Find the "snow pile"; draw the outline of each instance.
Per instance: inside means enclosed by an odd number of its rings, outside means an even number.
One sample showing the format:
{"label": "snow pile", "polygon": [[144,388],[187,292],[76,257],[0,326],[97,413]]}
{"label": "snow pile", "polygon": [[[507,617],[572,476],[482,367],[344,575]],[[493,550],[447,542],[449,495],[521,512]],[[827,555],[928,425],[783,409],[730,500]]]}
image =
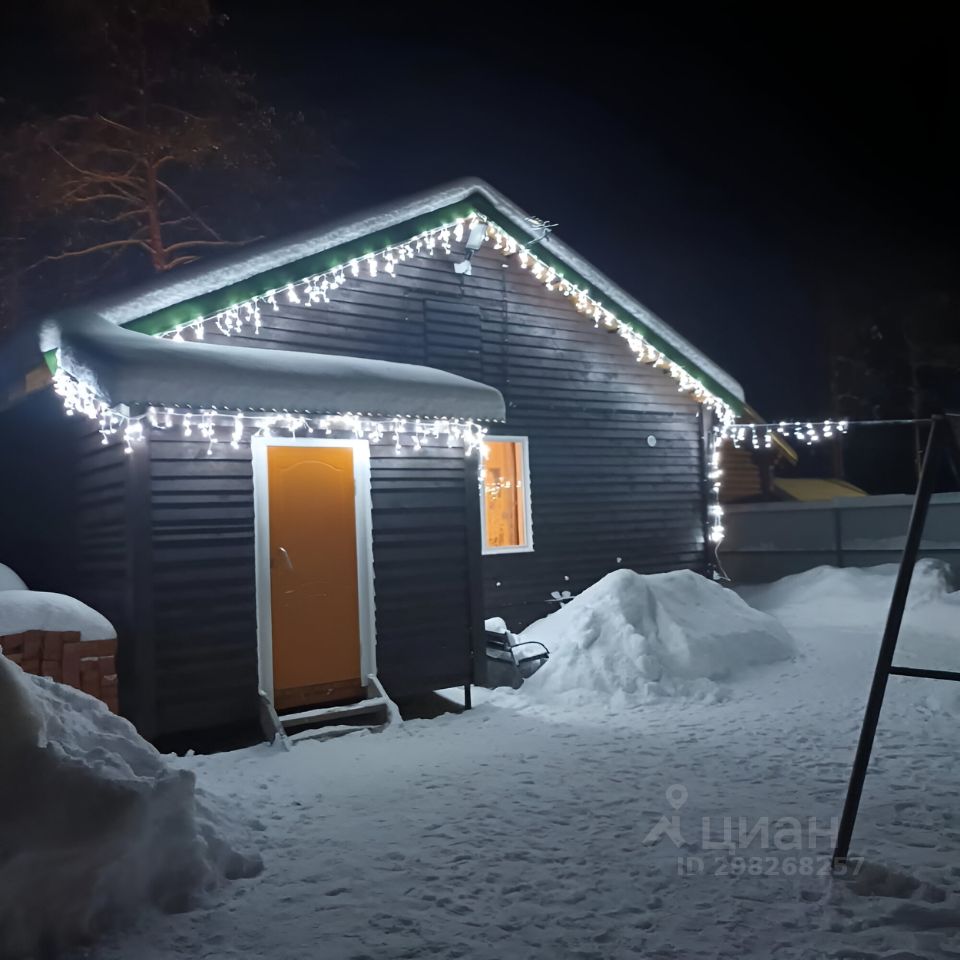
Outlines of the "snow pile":
{"label": "snow pile", "polygon": [[[858,655],[865,676],[872,669],[890,605],[898,569],[895,563],[863,568],[838,568],[823,566],[783,578],[775,583],[738,587],[738,593],[755,608],[773,614],[792,631],[818,629],[830,637],[832,643],[846,646],[859,642]],[[952,592],[952,568],[942,561],[926,558],[917,562],[911,582],[906,610],[896,648],[895,664],[917,668],[960,671],[960,645],[957,641],[957,624],[960,620],[960,592]],[[922,680],[917,688],[923,695],[920,711],[960,716],[960,693],[954,684],[924,684]],[[869,644],[860,643],[861,637],[869,637]]]}
{"label": "snow pile", "polygon": [[252,875],[260,870],[259,860],[238,855],[220,836],[222,813],[214,814],[196,794],[194,773],[174,768],[124,720],[110,713],[96,698],[46,679],[28,676],[10,661],[0,659],[0,958],[46,955],[91,938],[104,926],[124,920],[147,904],[169,912],[187,909],[223,879]]}
{"label": "snow pile", "polygon": [[0,563],[0,591],[23,591],[28,589],[24,581],[9,567]]}
{"label": "snow pile", "polygon": [[[737,591],[748,603],[761,610],[775,611],[784,620],[802,619],[805,624],[818,623],[839,626],[861,626],[865,623],[882,623],[887,615],[898,570],[898,564],[883,564],[864,568],[841,568],[821,566],[783,578],[771,584],[740,586]],[[949,564],[937,559],[923,558],[917,562],[912,578],[907,605],[909,611],[943,601],[956,602],[959,595],[952,594],[952,572]]]}
{"label": "snow pile", "polygon": [[103,640],[116,638],[116,632],[108,620],[98,612],[75,598],[61,594],[34,591],[11,589],[0,593],[0,637],[30,630],[53,631],[79,631],[83,640]]}
{"label": "snow pile", "polygon": [[645,576],[625,569],[612,572],[556,612],[530,626],[519,636],[521,641],[539,640],[551,650],[551,659],[524,684],[523,692],[535,695],[599,694],[610,706],[627,705],[646,698],[675,695],[718,698],[717,681],[730,680],[747,668],[793,657],[794,644],[783,626],[774,618],[752,609],[737,595],[688,570]]}

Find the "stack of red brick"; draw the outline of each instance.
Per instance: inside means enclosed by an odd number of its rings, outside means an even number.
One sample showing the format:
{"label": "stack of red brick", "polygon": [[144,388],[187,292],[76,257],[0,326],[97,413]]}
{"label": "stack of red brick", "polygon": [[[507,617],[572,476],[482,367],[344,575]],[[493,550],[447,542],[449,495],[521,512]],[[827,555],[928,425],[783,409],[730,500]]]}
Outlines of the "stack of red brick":
{"label": "stack of red brick", "polygon": [[118,693],[116,667],[116,640],[81,641],[79,632],[63,632],[32,630],[17,634],[0,636],[0,646],[7,657],[20,665],[25,672],[48,677],[76,688],[101,699],[114,712],[118,712]]}

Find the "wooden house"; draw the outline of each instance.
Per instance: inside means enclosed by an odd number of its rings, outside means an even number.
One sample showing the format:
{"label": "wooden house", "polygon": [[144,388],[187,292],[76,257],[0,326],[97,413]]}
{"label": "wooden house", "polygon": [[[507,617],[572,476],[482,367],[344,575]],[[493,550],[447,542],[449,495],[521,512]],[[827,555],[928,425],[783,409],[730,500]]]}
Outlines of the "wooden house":
{"label": "wooden house", "polygon": [[255,718],[260,689],[279,711],[356,700],[374,673],[393,697],[483,680],[483,618],[499,615],[516,631],[555,609],[554,591],[577,593],[619,565],[643,572],[688,568],[708,573],[721,522],[710,436],[711,423],[737,415],[744,401],[741,386],[670,327],[507,199],[481,181],[465,180],[292,238],[251,247],[226,260],[178,271],[146,288],[43,319],[38,339],[71,422],[72,506],[74,561],[59,587],[102,611],[118,628],[121,709],[150,737]]}

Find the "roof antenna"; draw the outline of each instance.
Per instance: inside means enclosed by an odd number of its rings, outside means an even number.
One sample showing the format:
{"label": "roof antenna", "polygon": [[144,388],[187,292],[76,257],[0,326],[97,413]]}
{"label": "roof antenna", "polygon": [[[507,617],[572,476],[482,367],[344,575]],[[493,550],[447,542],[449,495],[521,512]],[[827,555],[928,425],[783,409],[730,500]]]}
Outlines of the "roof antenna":
{"label": "roof antenna", "polygon": [[530,247],[542,241],[551,233],[558,223],[546,221],[534,216],[527,216],[526,220],[540,233],[526,246]]}
{"label": "roof antenna", "polygon": [[[463,260],[454,263],[454,269],[457,274],[472,276],[472,270],[471,257],[482,244],[486,230],[486,221],[481,221],[474,225],[469,234],[466,244],[466,252]],[[526,246],[528,249],[545,239],[558,224],[540,219],[532,216],[527,216],[526,220],[539,235],[534,237]]]}

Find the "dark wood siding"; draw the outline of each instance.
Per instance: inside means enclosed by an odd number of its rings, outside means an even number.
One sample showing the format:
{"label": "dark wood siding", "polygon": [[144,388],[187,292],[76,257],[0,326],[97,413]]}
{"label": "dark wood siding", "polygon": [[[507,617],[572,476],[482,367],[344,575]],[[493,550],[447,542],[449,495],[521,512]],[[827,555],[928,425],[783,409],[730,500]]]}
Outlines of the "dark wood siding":
{"label": "dark wood siding", "polygon": [[122,442],[103,443],[97,423],[81,416],[66,417],[60,399],[49,390],[34,395],[0,415],[0,436],[9,459],[0,475],[0,560],[18,571],[31,589],[72,595],[104,615],[117,631],[120,711],[148,735],[154,734],[151,654],[149,626],[150,555],[140,536],[149,525],[149,513],[142,509],[143,487],[137,476],[137,462],[125,454]]}
{"label": "dark wood siding", "polygon": [[[700,570],[703,559],[699,478],[695,468],[698,437],[680,417],[622,411],[619,416],[570,415],[563,430],[549,429],[549,419],[529,409],[499,432],[529,436],[534,551],[530,553],[484,556],[486,602],[489,613],[503,615],[512,628],[520,628],[556,608],[548,599],[553,591],[569,590],[576,594],[612,570],[622,566],[642,573],[689,567]],[[657,447],[648,447],[646,437],[656,436]]]}
{"label": "dark wood siding", "polygon": [[439,368],[475,380],[483,381],[488,372],[484,369],[483,356],[483,313],[477,306],[450,300],[444,301],[427,299],[424,304],[426,353],[424,362],[429,366]]}
{"label": "dark wood siding", "polygon": [[376,357],[435,366],[494,385],[502,391],[508,404],[507,424],[495,426],[491,432],[529,436],[535,551],[525,554],[484,556],[483,565],[487,613],[502,615],[517,629],[555,609],[548,599],[552,590],[577,592],[620,565],[644,572],[704,567],[703,492],[697,403],[679,390],[665,371],[638,362],[619,334],[595,326],[562,297],[488,247],[474,255],[472,276],[458,276],[452,269],[453,256],[422,256],[398,268],[396,277],[356,278],[332,294],[331,303],[310,307],[279,302],[277,311],[265,310],[263,331],[230,338],[236,344]]}
{"label": "dark wood siding", "polygon": [[143,617],[151,612],[136,588],[141,584],[138,573],[150,559],[137,539],[136,524],[144,519],[141,513],[135,513],[133,500],[138,494],[133,462],[120,442],[103,443],[96,423],[81,417],[74,417],[76,453],[74,532],[76,575],[63,589],[102,613],[115,627],[118,637],[118,662],[120,709],[147,736],[153,735],[152,670],[149,660],[150,637],[143,634]]}
{"label": "dark wood siding", "polygon": [[78,466],[75,445],[77,420],[65,416],[60,400],[50,389],[30,395],[11,407],[0,411],[0,562],[13,568],[33,590],[63,592],[72,584],[74,565],[73,521],[76,511],[75,485]]}
{"label": "dark wood siding", "polygon": [[253,488],[249,446],[234,450],[227,443],[217,444],[209,457],[206,443],[182,438],[179,430],[150,432],[149,463],[150,504],[152,515],[151,546],[153,556],[157,721],[161,733],[247,721],[256,716],[258,690]]}
{"label": "dark wood siding", "polygon": [[129,460],[118,443],[103,445],[95,423],[76,417],[78,456],[76,507],[76,550],[78,577],[75,586],[79,598],[101,612],[120,630],[128,625],[129,615],[128,602],[130,541],[126,505]]}
{"label": "dark wood siding", "polygon": [[[176,431],[151,430],[149,448],[158,732],[165,733],[251,720],[256,714],[258,684],[253,483],[250,446],[235,450],[221,442],[207,455],[207,442],[184,438]],[[469,621],[463,448],[436,447],[415,455],[407,448],[398,455],[391,441],[371,447],[371,487],[378,672],[389,692],[399,695],[465,682],[469,665]]]}
{"label": "dark wood siding", "polygon": [[398,696],[463,683],[468,677],[470,616],[465,483],[466,462],[461,447],[438,446],[415,453],[406,448],[399,456],[391,445],[374,445],[371,450],[371,474],[378,673],[388,691]]}

